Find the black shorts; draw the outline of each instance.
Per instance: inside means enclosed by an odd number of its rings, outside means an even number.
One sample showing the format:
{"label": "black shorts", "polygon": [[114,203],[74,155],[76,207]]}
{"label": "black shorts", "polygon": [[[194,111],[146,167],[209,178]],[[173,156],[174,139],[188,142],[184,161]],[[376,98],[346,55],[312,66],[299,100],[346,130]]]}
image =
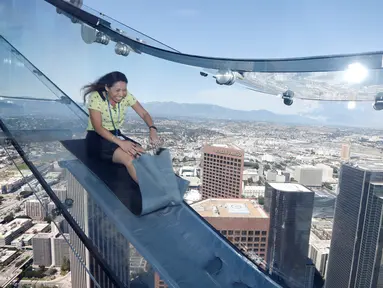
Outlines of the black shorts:
{"label": "black shorts", "polygon": [[[113,155],[116,150],[116,149],[120,147],[116,144],[107,140],[94,131],[87,131],[86,141],[87,145],[87,152],[89,157],[95,157],[104,160],[108,161],[112,161]],[[117,135],[121,135],[121,131],[117,130]],[[115,131],[109,131],[112,133],[115,135]]]}

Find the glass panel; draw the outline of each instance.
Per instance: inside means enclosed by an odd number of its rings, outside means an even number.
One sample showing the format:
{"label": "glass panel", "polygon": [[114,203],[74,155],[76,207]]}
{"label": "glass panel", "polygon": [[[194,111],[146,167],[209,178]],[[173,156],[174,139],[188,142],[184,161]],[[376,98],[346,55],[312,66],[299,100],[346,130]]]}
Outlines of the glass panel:
{"label": "glass panel", "polygon": [[[130,38],[152,46],[166,50],[168,50],[179,53],[179,51],[153,38],[140,32],[133,28],[124,24],[119,21],[108,16],[85,5],[80,6],[82,7],[76,6],[79,8],[105,20],[110,28]],[[73,19],[73,17],[70,18]]]}
{"label": "glass panel", "polygon": [[[358,55],[335,55],[331,57],[325,56],[300,58],[288,59],[239,59],[211,57],[196,55],[182,54],[178,51],[163,44],[103,14],[83,5],[81,6],[82,11],[65,4],[54,2],[63,9],[70,9],[74,16],[68,16],[74,24],[83,21],[89,25],[97,29],[100,33],[92,32],[88,29],[82,29],[82,36],[86,35],[84,40],[90,43],[94,41],[105,44],[111,41],[121,42],[116,45],[116,50],[126,51],[132,50],[138,53],[143,52],[156,57],[192,66],[224,70],[230,69],[241,72],[247,71],[262,72],[305,72],[309,71],[316,72],[334,71],[343,70],[349,65],[355,62],[359,62],[372,69],[380,69],[383,52],[375,52]],[[89,12],[93,13],[96,17],[89,16]],[[119,45],[123,43],[130,46]],[[138,33],[140,37],[134,36]],[[86,12],[86,14],[80,12]]]}
{"label": "glass panel", "polygon": [[[106,261],[119,280],[128,287],[130,282],[131,287],[141,287],[136,285],[142,283],[152,282],[154,278],[154,274],[148,262],[138,253],[134,247],[121,233],[118,228],[108,216],[95,198],[81,184],[70,171],[66,170],[67,188],[67,197],[73,199],[73,206],[69,209],[71,214],[97,248],[98,251]],[[111,287],[111,284],[103,272],[102,268],[95,262],[91,252],[84,247],[76,236],[73,231],[69,231],[70,235],[81,249],[82,252],[91,273],[102,287]],[[84,271],[73,271],[71,276],[77,279]],[[72,279],[72,287],[84,287],[85,282],[81,285],[78,283],[74,284]]]}
{"label": "glass panel", "polygon": [[[142,249],[142,243],[128,243],[126,236],[131,231],[113,216],[103,202],[113,201],[112,197],[107,201],[91,189],[87,190],[69,170],[60,166],[63,162],[81,164],[59,141],[84,138],[88,119],[84,110],[81,87],[109,71],[120,70],[127,74],[129,79],[129,88],[142,102],[179,100],[230,105],[245,102],[248,109],[258,109],[263,99],[255,94],[245,96],[238,101],[229,103],[230,98],[243,96],[242,91],[214,85],[216,80],[201,78],[198,70],[141,54],[132,53],[126,58],[115,52],[115,43],[106,46],[99,43],[87,45],[81,32],[81,25],[58,13],[54,7],[42,1],[33,0],[27,1],[6,1],[0,13],[0,32],[6,39],[0,39],[0,109],[0,117],[30,161],[52,189],[66,210],[120,281],[126,283],[160,281],[159,277],[137,251]],[[211,118],[242,120],[246,112],[234,112],[227,110],[214,114],[216,107],[194,106],[185,107],[167,102],[166,104],[150,103],[144,104],[164,132],[160,133],[174,157],[174,166],[182,177],[188,178],[196,189],[188,191],[186,200],[195,211],[195,218],[205,217],[210,224],[223,233],[222,238],[227,237],[228,241],[220,242],[223,248],[234,244],[240,256],[244,254],[257,264],[260,270],[266,271],[269,246],[267,216],[259,217],[266,223],[241,229],[236,225],[221,226],[215,222],[217,213],[243,213],[254,208],[254,214],[265,215],[263,209],[253,200],[247,201],[248,207],[233,205],[239,199],[192,203],[203,198],[242,198],[243,169],[245,160],[244,153],[249,154],[256,160],[259,155],[258,147],[264,145],[264,135],[270,135],[268,131],[264,132],[261,140],[251,140],[252,149],[247,147],[248,135],[260,129],[268,129],[253,123],[246,123],[246,136],[244,141],[237,125],[232,126],[225,121],[215,121]],[[344,72],[318,73],[250,74],[252,84],[265,93],[281,94],[287,89],[293,89],[297,96],[325,100],[352,95],[371,100],[381,89],[381,75],[381,70],[370,70],[371,80],[350,87],[334,80],[343,79]],[[71,261],[76,263],[80,258],[72,285],[80,287],[92,280],[93,275],[101,287],[108,287],[110,283],[101,268],[94,262],[93,251],[87,249],[72,228],[68,227],[69,238],[65,238],[76,252],[71,254]],[[135,115],[128,113],[123,133],[146,145],[148,138],[146,127]],[[103,15],[106,20],[110,21],[113,29],[123,29],[131,39],[139,38],[154,46],[163,48],[162,44],[138,34],[130,28]],[[244,151],[241,157],[235,157],[222,148],[222,142],[233,142]],[[41,205],[47,194],[37,185],[30,184],[37,179],[31,178],[28,185]],[[221,142],[221,149],[201,152],[201,144],[208,142]],[[267,170],[278,168],[265,158],[262,166]],[[331,89],[318,90],[318,85],[322,87],[323,81],[332,83]],[[82,177],[90,182],[97,178],[88,171]],[[289,277],[273,266],[273,273],[282,278]],[[9,143],[3,143],[8,154],[16,155]],[[177,116],[192,117],[191,121],[172,120]],[[263,176],[254,181],[260,186],[266,181]],[[305,112],[307,102],[297,100]],[[264,117],[249,117],[251,121],[264,120]],[[124,215],[122,209],[115,209],[115,215]],[[193,247],[195,254],[204,247]],[[161,263],[151,263],[157,270]],[[312,70],[321,70],[311,63]],[[288,122],[290,117],[286,115],[282,120]],[[290,162],[299,161],[291,155]],[[24,179],[29,175],[21,169]],[[189,152],[179,147],[191,147]],[[258,100],[249,104],[253,96]],[[268,61],[264,66],[274,67]],[[58,169],[60,175],[51,173]],[[193,87],[200,87],[198,94]],[[207,222],[204,229],[211,229]],[[66,200],[74,201],[70,206]],[[190,113],[196,107],[198,112]],[[7,41],[18,49],[12,48]],[[259,197],[259,204],[264,205]],[[24,59],[23,54],[31,61]],[[85,10],[92,11],[88,6]],[[256,194],[264,192],[249,192]]]}
{"label": "glass panel", "polygon": [[243,73],[243,80],[239,79],[239,83],[245,86],[271,95],[280,96],[288,90],[293,91],[296,98],[303,99],[326,101],[332,101],[336,100],[343,101],[366,101],[373,102],[378,92],[383,92],[383,69],[371,70],[365,70],[365,76],[361,74],[362,79],[353,79],[359,76],[350,76],[350,72],[346,69],[345,71],[333,72],[299,73],[257,73],[249,72]]}
{"label": "glass panel", "polygon": [[[16,60],[22,62],[22,56],[4,48],[3,58],[11,58],[12,61],[4,61],[0,73],[13,80],[6,85],[9,98],[3,97],[2,103],[13,104],[1,113],[1,118],[24,150],[29,161],[37,167],[44,179],[50,184],[48,175],[43,173],[44,165],[60,166],[61,162],[75,161],[75,157],[64,149],[59,141],[73,139],[83,139],[86,128],[87,120],[84,113],[73,103],[42,100],[57,100],[64,94],[60,89],[48,83],[49,89],[44,86],[44,74],[78,103],[82,103],[81,87],[109,71],[118,70],[126,72],[129,79],[129,88],[134,94],[141,95],[147,94],[145,86],[147,77],[153,77],[153,84],[169,92],[168,88],[159,84],[168,80],[168,75],[159,76],[158,71],[167,66],[175,69],[173,81],[185,84],[180,91],[189,85],[186,76],[191,75],[199,80],[203,87],[204,80],[198,75],[198,70],[182,67],[140,54],[132,54],[127,58],[118,55],[108,46],[85,44],[81,37],[80,25],[71,23],[66,17],[57,13],[54,7],[40,1],[30,1],[27,5],[19,1],[13,1],[12,11],[18,11],[14,18],[7,17],[13,12],[5,14],[7,21],[2,32],[5,37],[42,72],[31,74],[37,68],[19,65],[15,67]],[[120,280],[124,282],[127,278],[126,261],[128,255],[126,238],[121,238],[121,223],[113,222],[110,213],[100,208],[100,199],[94,198],[94,191],[85,191],[70,178],[66,178],[66,195],[60,194],[61,203],[68,199],[74,201],[68,211]],[[99,270],[98,266],[93,264],[92,253],[85,248],[76,237],[70,238],[79,255],[85,262],[91,273],[101,285],[106,283],[103,274],[97,274]],[[146,281],[160,281],[158,275],[154,276],[151,268],[146,267],[145,261],[135,254],[130,261],[131,277],[135,278],[137,273]],[[122,130],[144,144],[147,143],[148,134],[141,132],[145,125],[137,124],[135,116],[128,115],[128,124]],[[38,138],[24,138],[20,130],[32,130],[32,136],[40,133]],[[165,146],[174,149],[175,143],[170,139],[165,139]],[[19,34],[9,29],[14,24],[24,33]],[[212,281],[205,272],[200,281]],[[51,24],[45,25],[40,20],[42,16]],[[167,123],[166,119],[159,119],[156,124]],[[161,263],[150,263],[158,270]],[[133,243],[138,248],[143,249],[142,243]],[[22,87],[17,87],[17,83],[28,83]],[[92,175],[83,175],[89,182]],[[229,243],[223,242],[224,247],[231,247]],[[64,43],[71,43],[69,51]],[[26,17],[18,17],[19,13],[24,13]],[[54,134],[46,130],[54,128]],[[77,189],[75,193],[70,193],[70,189]],[[161,270],[164,275],[171,271]],[[28,100],[15,98],[25,96]],[[168,276],[167,281],[175,281]],[[193,213],[189,218],[196,219]],[[112,224],[119,225],[117,230]],[[119,209],[113,212],[123,213]],[[152,72],[156,66],[159,70]],[[35,43],[37,35],[39,43]],[[207,226],[201,224],[200,229]],[[57,31],[61,31],[58,38]],[[72,174],[64,173],[68,177]],[[126,234],[132,232],[124,230]]]}
{"label": "glass panel", "polygon": [[[0,66],[1,86],[5,88],[1,92],[1,119],[24,152],[26,157],[37,169],[62,203],[66,204],[66,200],[74,201],[71,206],[65,205],[71,216],[96,248],[118,279],[126,285],[130,283],[131,287],[147,287],[139,284],[146,283],[153,283],[155,279],[153,268],[118,231],[102,210],[93,199],[68,172],[59,166],[62,161],[74,160],[74,156],[67,151],[58,141],[83,138],[87,124],[87,115],[78,107],[82,104],[79,95],[80,81],[82,86],[95,78],[105,68],[95,69],[91,76],[87,80],[83,79],[76,83],[75,79],[65,83],[73,87],[69,91],[75,91],[73,98],[78,102],[61,101],[61,96],[67,96],[40,71],[48,72],[57,76],[58,68],[65,64],[61,56],[55,64],[49,60],[49,56],[42,61],[39,53],[34,53],[30,36],[32,32],[38,33],[41,27],[42,42],[46,43],[51,50],[55,44],[60,47],[59,42],[50,46],[52,32],[45,29],[49,26],[41,26],[35,21],[40,15],[53,16],[52,25],[70,26],[73,30],[79,27],[68,25],[66,18],[58,15],[53,7],[38,1],[28,2],[32,6],[25,5],[18,1],[13,1],[9,14],[19,8],[25,12],[27,21],[22,20],[13,22],[22,25],[23,36],[12,34],[12,29],[3,29],[4,34],[17,43],[20,50],[27,54],[30,60],[37,56],[41,71],[32,65],[4,39],[0,39],[0,59],[4,59]],[[66,232],[69,236],[68,241],[75,252],[69,254],[72,268],[71,279],[72,287],[84,287],[93,282],[92,277],[97,280],[95,286],[104,287],[112,287],[111,282],[98,264],[94,261],[93,251],[89,251],[69,225]],[[72,37],[71,30],[66,30],[67,40],[72,41],[75,47],[78,42],[81,51],[91,59],[98,59],[97,52],[100,47],[88,46],[83,43],[80,37]],[[35,192],[37,200],[41,200],[43,205],[49,201],[40,185],[36,184]],[[55,175],[50,169],[59,169],[62,176]],[[36,9],[36,15],[31,15],[27,9]],[[56,208],[53,214],[61,214],[60,210]],[[8,138],[3,133],[2,140]],[[85,75],[91,67],[87,66]],[[11,150],[12,146],[7,146],[7,150]],[[5,25],[12,25],[11,20]],[[98,68],[98,64],[92,66]]]}
{"label": "glass panel", "polygon": [[[1,267],[3,276],[0,277],[0,287],[11,287],[7,285],[19,283],[31,288],[36,278],[45,281],[55,280],[58,287],[67,287],[71,281],[77,281],[75,270],[81,269],[83,278],[88,274],[87,280],[96,287],[103,287],[96,282],[85,261],[86,257],[82,255],[72,229],[36,179],[26,164],[19,156],[16,150],[11,145],[0,145],[0,154],[2,158],[1,176],[1,192],[0,219],[2,219],[0,226],[0,245],[3,249],[1,253],[9,254],[9,260],[4,261]],[[52,166],[46,165],[42,174],[49,175],[50,183],[53,190],[59,198],[63,199],[67,190],[63,170]]]}
{"label": "glass panel", "polygon": [[[37,236],[32,239],[35,256],[34,264],[48,267],[52,265],[60,268],[63,264],[55,264],[56,256],[54,248],[59,247],[57,253],[65,253],[74,272],[69,280],[76,287],[84,287],[84,282],[92,287],[110,287],[110,279],[100,266],[96,269],[91,269],[90,261],[96,266],[94,257],[90,260],[89,255],[94,255],[94,251],[89,252],[80,239],[73,227],[83,231],[83,235],[94,248],[98,247],[86,233],[84,226],[84,219],[79,219],[72,212],[72,199],[68,198],[68,183],[65,170],[60,167],[60,161],[75,159],[58,141],[83,138],[87,124],[87,114],[36,67],[31,64],[21,53],[1,36],[0,41],[0,59],[4,60],[0,64],[1,85],[0,102],[0,119],[3,130],[1,135],[1,139],[8,157],[13,157],[21,151],[26,160],[36,169],[35,172],[42,178],[38,179],[29,176],[31,173],[21,159],[15,158],[15,164],[24,169],[20,170],[23,191],[18,188],[11,193],[23,194],[17,198],[29,196],[27,200],[16,200],[25,203],[25,213],[34,220],[42,222],[41,227],[48,221],[56,224],[54,228],[47,224],[49,235],[36,230]],[[7,166],[1,171],[11,175],[2,179],[5,183],[12,182],[13,169]],[[119,283],[123,282],[126,287],[129,283],[129,268],[126,279],[118,279]],[[50,187],[52,194],[44,188],[40,181],[44,182]],[[62,234],[61,238],[51,234],[53,229]],[[30,276],[44,271],[28,272],[31,268],[26,269]],[[69,219],[62,217],[67,209]],[[112,251],[108,257],[113,257],[117,251]],[[20,2],[12,1],[17,6]],[[51,196],[56,195],[56,202]],[[57,206],[60,201],[63,206]],[[107,263],[105,258],[99,258]]]}

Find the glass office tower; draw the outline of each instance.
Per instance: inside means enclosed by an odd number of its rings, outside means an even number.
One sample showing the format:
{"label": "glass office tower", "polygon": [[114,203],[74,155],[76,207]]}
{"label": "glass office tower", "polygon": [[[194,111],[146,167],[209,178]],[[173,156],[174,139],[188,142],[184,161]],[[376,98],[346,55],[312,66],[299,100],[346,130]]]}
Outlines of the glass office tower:
{"label": "glass office tower", "polygon": [[357,166],[350,164],[344,164],[341,169],[339,180],[339,192],[336,203],[335,212],[334,223],[325,284],[326,288],[337,287],[356,287],[360,288],[371,287],[380,287],[383,285],[382,254],[383,244],[382,215],[383,195],[383,165],[364,165]]}
{"label": "glass office tower", "polygon": [[309,239],[311,226],[311,222],[314,200],[314,192],[299,184],[289,183],[266,183],[264,207],[270,218],[270,222],[267,258],[267,262],[270,274],[280,275],[288,286],[298,288],[305,287],[312,287],[314,272],[313,266],[308,260]]}

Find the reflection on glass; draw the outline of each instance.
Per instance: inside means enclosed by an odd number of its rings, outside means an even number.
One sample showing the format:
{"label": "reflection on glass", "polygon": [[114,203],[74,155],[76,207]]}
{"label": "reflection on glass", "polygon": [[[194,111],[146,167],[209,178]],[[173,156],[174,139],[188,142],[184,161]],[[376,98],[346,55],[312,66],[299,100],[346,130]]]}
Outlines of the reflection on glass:
{"label": "reflection on glass", "polygon": [[[179,51],[149,36],[142,33],[127,25],[100,12],[95,10],[88,6],[84,5],[80,7],[81,9],[99,17],[105,20],[108,26],[112,29],[125,36],[140,42],[146,44],[159,48],[166,50],[168,50],[179,53]],[[123,21],[125,19],[120,19]]]}
{"label": "reflection on glass", "polygon": [[[161,281],[148,263],[127,240],[102,208],[100,202],[92,195],[92,191],[86,191],[70,172],[61,166],[62,162],[75,159],[61,144],[60,140],[83,139],[88,116],[39,70],[2,39],[0,47],[0,73],[1,77],[0,117],[25,152],[28,159],[38,170],[74,219],[120,281],[125,285],[136,282]],[[60,55],[66,55],[65,60],[54,61],[52,56],[39,60],[49,75],[72,89],[69,94],[73,100],[79,101],[78,88],[97,75],[104,74],[99,70],[119,67],[130,71],[136,86],[147,86],[149,75],[156,75],[149,81],[163,80],[157,74],[168,63],[161,62],[157,71],[151,72],[153,63],[158,64],[157,59],[150,59],[145,55],[135,55],[127,60],[114,54],[127,56],[131,51],[120,43],[116,43],[114,52],[101,45],[85,45],[94,41],[105,45],[111,40],[86,26],[74,25],[68,19],[57,14],[53,7],[41,2],[31,1],[37,8],[34,17],[39,18],[45,12],[54,19],[51,23],[56,30],[44,25],[35,25],[42,43],[33,47],[43,46],[40,48],[49,55],[58,50]],[[359,65],[351,65],[345,72],[295,73],[239,73],[235,75],[228,71],[222,74],[222,79],[215,78],[218,84],[231,85],[236,81],[256,90],[271,94],[304,99],[373,101],[378,92],[383,91],[381,70],[367,70]],[[39,207],[44,207],[54,218],[52,219],[73,248],[70,257],[72,271],[72,287],[83,287],[94,279],[102,287],[110,285],[111,281],[71,227],[65,227],[60,210],[53,206],[37,182],[32,184],[27,175],[23,171],[25,181],[29,182],[28,186],[36,186],[33,191],[37,198]],[[266,227],[249,227],[241,229],[227,226],[219,229],[225,237],[256,262],[262,270],[268,266],[264,261],[268,252],[267,247],[269,233]],[[200,130],[199,123],[191,123],[187,140],[178,137],[184,132],[178,123],[160,119],[170,127],[168,133],[172,133],[184,147],[192,141],[199,144],[220,135],[219,129],[206,133],[206,137],[195,134]],[[133,39],[166,49],[170,48],[83,5],[84,10],[97,14],[110,23],[110,27],[115,31]],[[141,140],[146,139],[142,129],[133,119],[124,129]],[[20,39],[15,39],[32,58],[41,52],[30,51],[30,45],[33,41],[33,37],[25,36]],[[63,51],[61,41],[71,43],[71,51]],[[308,225],[311,211],[304,211],[307,217],[298,221]],[[220,194],[222,185],[218,185],[214,196],[224,197],[229,196]],[[171,83],[176,83],[180,73],[175,70]],[[59,69],[64,65],[74,74],[69,75]],[[294,244],[306,246],[307,232],[300,242]],[[233,186],[222,173],[220,181],[226,181],[228,188]],[[216,205],[210,208],[214,217],[219,210]],[[167,141],[168,147],[177,147],[178,143]],[[187,83],[181,83],[182,92],[187,90]],[[274,273],[283,278],[283,273],[274,269]],[[231,170],[235,170],[238,164],[233,162]],[[240,175],[236,175],[240,186],[242,181]],[[191,157],[186,157],[179,162],[187,162]],[[32,21],[23,21],[22,24],[27,26]],[[60,37],[53,33],[58,31],[62,31]],[[238,131],[230,131],[234,138]],[[219,158],[220,162],[232,159]],[[215,180],[218,173],[211,173]],[[38,212],[35,217],[41,217],[42,213]],[[262,209],[257,209],[258,213],[263,214]],[[32,212],[33,204],[28,204]],[[237,212],[245,213],[237,207]],[[283,95],[287,91],[292,91],[287,95]],[[188,195],[192,199],[192,190]],[[42,244],[47,239],[42,237]],[[194,171],[186,171],[194,175]],[[286,250],[286,254],[294,252]],[[289,279],[293,282],[299,279]],[[265,144],[257,143],[253,146]],[[54,174],[57,169],[60,173]]]}
{"label": "reflection on glass", "polygon": [[[0,64],[0,84],[2,88],[0,98],[0,119],[22,150],[24,156],[33,165],[67,210],[72,219],[83,231],[116,279],[120,283],[119,287],[127,287],[131,284],[154,281],[154,273],[149,265],[112,223],[90,195],[71,175],[66,169],[60,166],[62,162],[75,159],[62,145],[60,141],[72,139],[83,139],[87,123],[87,114],[48,78],[5,39],[0,37],[0,59],[5,59]],[[35,231],[38,235],[35,241],[34,257],[36,265],[49,267],[54,262],[65,270],[70,262],[72,287],[84,288],[88,285],[92,287],[112,287],[110,276],[98,263],[93,251],[87,248],[69,223],[63,218],[63,211],[52,202],[45,190],[27,168],[26,164],[20,163],[22,178],[18,184],[22,185],[9,192],[18,194],[27,214],[44,223],[51,222],[53,226],[45,224],[44,228],[61,233],[51,242],[51,231]],[[17,164],[21,161],[8,138],[8,134],[2,131],[0,139],[7,151],[11,151],[8,156]],[[62,246],[66,257],[59,262],[52,253],[56,246]],[[36,272],[27,270],[30,275]],[[130,250],[134,251],[130,258]],[[36,273],[47,272],[42,270]],[[6,165],[5,170],[10,170]]]}
{"label": "reflection on glass", "polygon": [[[154,276],[153,271],[146,261],[142,258],[121,234],[100,207],[100,203],[93,198],[90,191],[86,191],[67,170],[61,171],[65,176],[56,183],[52,182],[51,174],[45,172],[46,169],[60,169],[60,162],[71,160],[75,158],[63,148],[60,141],[71,139],[81,139],[84,135],[86,121],[81,120],[84,114],[72,103],[63,103],[56,101],[47,101],[61,99],[62,93],[52,85],[47,90],[44,74],[36,68],[19,65],[15,68],[25,68],[19,72],[15,72],[13,62],[22,60],[22,54],[9,55],[9,50],[5,49],[4,54],[11,59],[6,61],[7,68],[3,64],[0,73],[25,84],[25,88],[19,90],[15,88],[19,82],[11,82],[7,88],[7,93],[0,103],[15,104],[10,107],[5,104],[5,113],[1,115],[1,119],[11,131],[24,150],[29,161],[38,168],[44,179],[52,188],[61,202],[65,204],[71,216],[84,232],[121,283],[127,285],[131,282],[141,282],[160,281],[158,275]],[[102,288],[112,283],[105,273],[95,261],[91,251],[86,248],[72,228],[68,227],[69,239],[75,253],[70,253],[70,259],[72,270],[72,287],[83,287],[91,281],[93,276]],[[64,25],[66,34],[64,39],[73,40],[72,45],[81,44],[78,51],[83,52],[82,47],[87,46],[79,38],[79,25]],[[98,71],[99,65],[91,60],[81,58],[83,62]],[[68,22],[65,18],[55,14],[58,19],[55,23],[59,28],[61,24]],[[88,50],[94,53],[80,55],[97,55],[94,50],[101,50],[103,46],[93,46]],[[264,244],[266,239],[249,240],[248,244]],[[49,75],[57,75],[57,62],[55,62]],[[52,43],[48,42],[52,51],[60,45],[59,41]],[[239,245],[241,238],[236,236],[233,242]],[[251,248],[258,252],[264,252],[265,248]],[[55,216],[60,217],[60,210],[53,210]],[[102,56],[113,56],[103,50]],[[71,82],[76,81],[75,77],[71,77]],[[67,205],[68,198],[73,202]],[[29,98],[27,102],[20,97]],[[204,247],[195,247],[202,251]],[[99,42],[104,41],[101,36]],[[262,258],[264,253],[259,253]],[[33,52],[28,51],[32,56]]]}
{"label": "reflection on glass", "polygon": [[368,101],[373,103],[377,94],[383,91],[383,70],[379,69],[375,70],[368,70],[362,66],[356,65],[344,71],[334,72],[294,73],[259,73],[247,72],[243,73],[243,77],[238,77],[238,83],[242,84],[247,87],[265,93],[275,95],[281,95],[288,90],[293,91],[295,97],[301,99],[328,101]]}
{"label": "reflection on glass", "polygon": [[[31,240],[34,256],[34,264],[43,267],[60,267],[63,273],[69,270],[69,264],[75,269],[80,269],[87,278],[87,283],[92,283],[96,287],[104,287],[95,281],[86,261],[84,244],[79,251],[76,246],[79,241],[68,222],[62,217],[63,209],[69,209],[73,207],[73,199],[68,198],[68,187],[65,172],[59,165],[59,161],[73,159],[72,155],[60,144],[60,140],[82,138],[85,130],[87,115],[39,70],[35,67],[19,52],[12,47],[4,38],[0,38],[0,57],[5,59],[0,67],[2,93],[0,99],[0,118],[2,127],[6,128],[3,132],[1,138],[5,146],[9,159],[19,166],[22,177],[9,192],[18,193],[16,201],[21,201],[25,208],[25,213],[35,221],[41,221],[45,223],[42,229],[35,229],[36,236]],[[27,168],[26,164],[20,163],[20,159],[16,155],[21,152],[33,167],[37,168],[37,172],[50,187],[64,206],[57,206],[48,195],[39,179],[35,179]],[[46,273],[45,268],[38,270],[26,266],[24,273],[28,276]],[[12,147],[15,143],[19,145],[17,152]],[[3,169],[8,172],[11,166],[7,165]],[[10,177],[7,181],[13,182]],[[54,274],[52,269],[49,273]]]}
{"label": "reflection on glass", "polygon": [[[108,218],[103,210],[92,197],[81,185],[71,173],[67,170],[67,178],[68,184],[67,197],[73,199],[73,206],[69,209],[71,214],[79,225],[83,228],[87,235],[92,241],[120,281],[127,286],[131,283],[153,281],[154,277],[153,272],[150,268],[149,264],[136,250],[118,230],[114,224]],[[84,246],[73,231],[70,230],[69,233],[75,244],[76,248],[82,258],[85,259],[86,265],[102,287],[108,287],[111,283],[97,264],[91,254],[84,249]],[[72,286],[75,282],[77,287],[84,287],[88,280],[83,268],[79,266],[79,269],[72,271]]]}
{"label": "reflection on glass", "polygon": [[[3,272],[8,273],[9,277],[0,279],[3,288],[13,283],[17,283],[21,276],[24,280],[47,277],[51,279],[63,277],[70,279],[70,271],[77,266],[81,267],[85,273],[90,273],[82,258],[78,254],[72,238],[70,238],[68,222],[56,212],[59,211],[23,161],[18,157],[18,153],[10,146],[0,146],[0,155],[6,160],[1,169],[3,176],[1,188],[3,194],[1,202],[9,202],[5,209],[0,207],[0,217],[3,221],[0,225],[0,245],[16,247],[17,258],[10,258],[11,262],[7,264]],[[46,176],[49,184],[60,199],[64,198],[66,193],[66,185],[63,181],[63,170],[56,167],[46,167],[41,173]],[[94,283],[95,287],[102,287],[94,279],[93,275],[89,275],[90,282]],[[22,269],[11,271],[13,262],[15,267]],[[76,255],[75,259],[71,258],[70,255]]]}

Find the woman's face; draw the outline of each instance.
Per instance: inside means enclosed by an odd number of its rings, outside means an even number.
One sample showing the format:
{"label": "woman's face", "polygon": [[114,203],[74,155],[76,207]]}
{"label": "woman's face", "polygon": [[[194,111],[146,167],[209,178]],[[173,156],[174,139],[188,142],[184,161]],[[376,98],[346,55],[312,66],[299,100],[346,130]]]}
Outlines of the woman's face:
{"label": "woman's face", "polygon": [[107,90],[110,99],[116,103],[117,103],[121,102],[124,97],[126,97],[127,93],[127,83],[122,81],[118,81],[111,87],[106,87],[106,92]]}

